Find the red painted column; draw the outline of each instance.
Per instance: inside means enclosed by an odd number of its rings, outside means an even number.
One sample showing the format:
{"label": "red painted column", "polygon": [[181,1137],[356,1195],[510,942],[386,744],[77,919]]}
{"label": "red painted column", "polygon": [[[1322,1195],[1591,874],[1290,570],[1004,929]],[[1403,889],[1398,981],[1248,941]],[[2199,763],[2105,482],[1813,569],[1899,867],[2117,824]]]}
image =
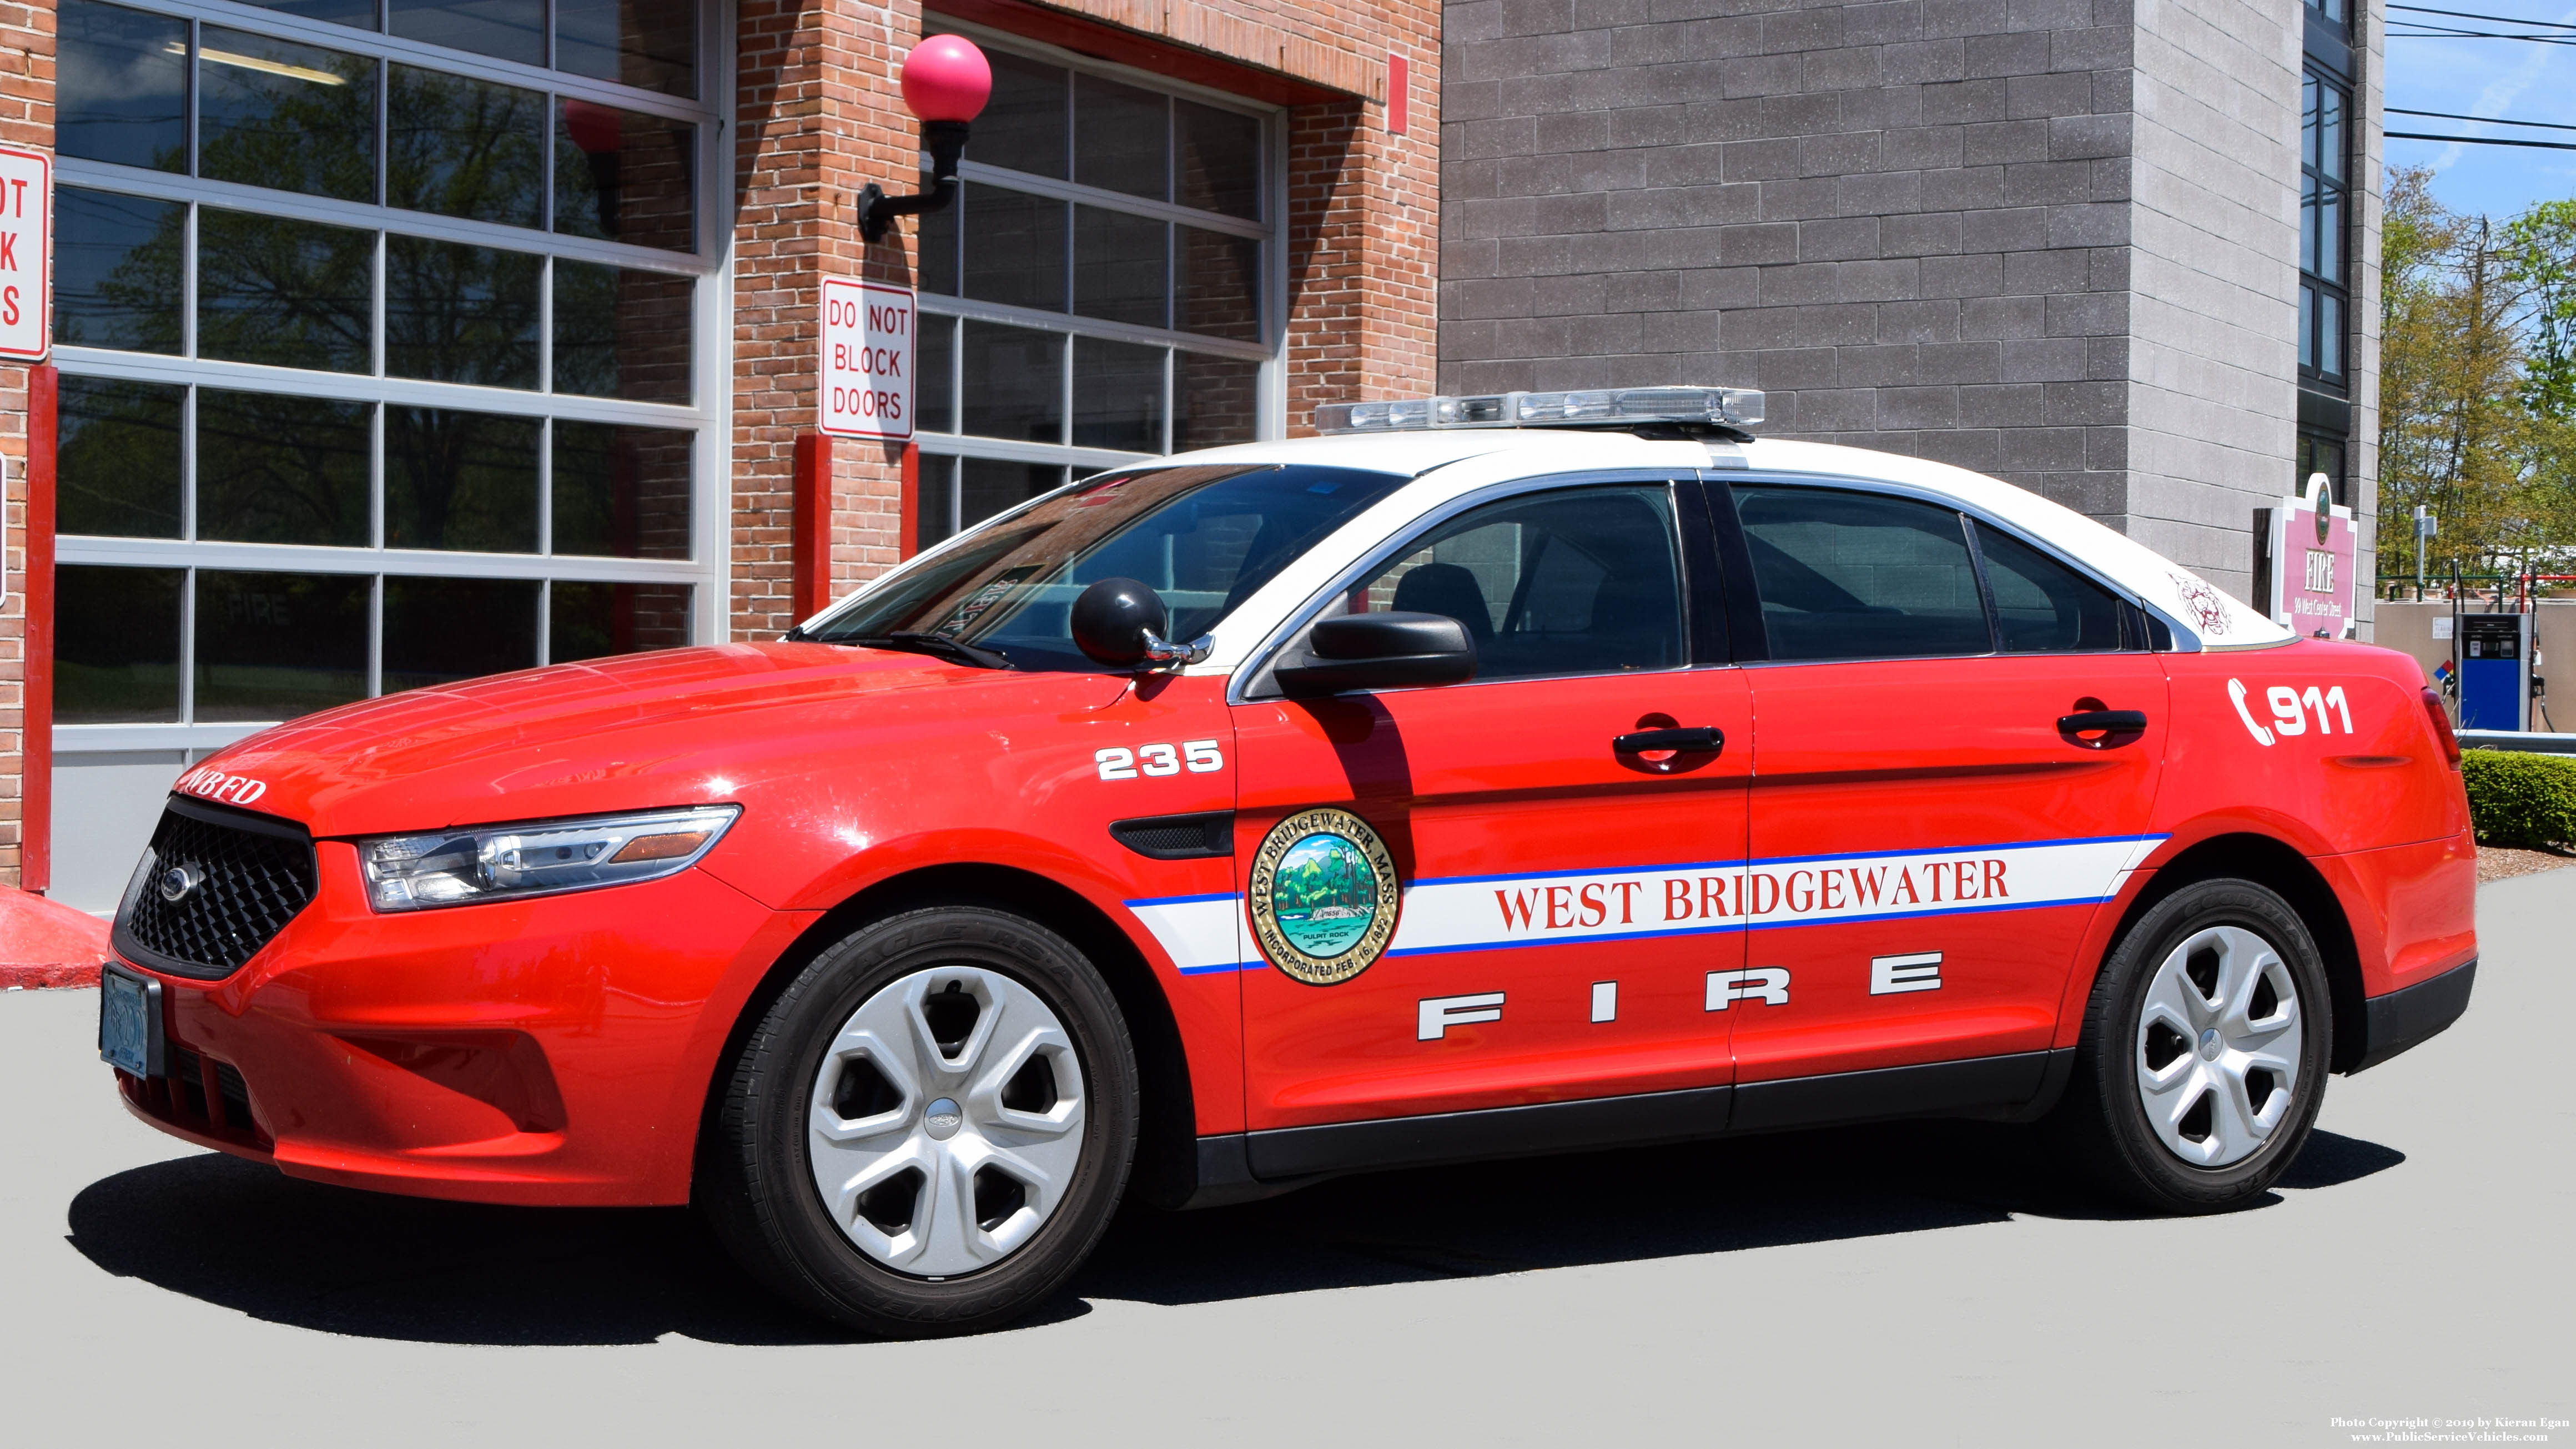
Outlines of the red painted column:
{"label": "red painted column", "polygon": [[833,504],[832,438],[817,432],[805,432],[796,437],[793,486],[793,576],[792,609],[799,620],[820,611],[832,598],[831,527]]}
{"label": "red painted column", "polygon": [[903,447],[900,462],[900,485],[898,495],[898,560],[908,560],[919,551],[918,523],[920,504],[920,453],[918,444],[907,443]]}
{"label": "red painted column", "polygon": [[51,778],[55,620],[55,557],[58,373],[48,364],[29,368],[25,476],[26,492],[24,672],[22,690],[21,887],[40,893],[50,886]]}

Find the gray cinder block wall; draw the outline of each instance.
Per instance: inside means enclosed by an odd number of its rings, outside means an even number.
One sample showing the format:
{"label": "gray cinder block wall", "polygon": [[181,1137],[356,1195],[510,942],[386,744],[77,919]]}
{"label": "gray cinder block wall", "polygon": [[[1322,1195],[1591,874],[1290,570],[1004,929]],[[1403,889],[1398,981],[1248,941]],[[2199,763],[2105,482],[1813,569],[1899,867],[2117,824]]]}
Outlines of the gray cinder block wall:
{"label": "gray cinder block wall", "polygon": [[[1440,357],[1444,392],[1689,381],[1761,386],[1771,394],[1771,432],[1935,457],[2003,477],[2100,518],[2243,593],[2252,583],[2251,512],[2290,491],[2295,439],[2301,8],[2296,0],[1932,0],[1787,6],[1777,0],[1454,0],[1445,9]],[[2376,48],[2365,74],[2354,313],[2376,323]],[[2355,340],[2355,495],[2367,508],[2374,472],[2376,326]]]}

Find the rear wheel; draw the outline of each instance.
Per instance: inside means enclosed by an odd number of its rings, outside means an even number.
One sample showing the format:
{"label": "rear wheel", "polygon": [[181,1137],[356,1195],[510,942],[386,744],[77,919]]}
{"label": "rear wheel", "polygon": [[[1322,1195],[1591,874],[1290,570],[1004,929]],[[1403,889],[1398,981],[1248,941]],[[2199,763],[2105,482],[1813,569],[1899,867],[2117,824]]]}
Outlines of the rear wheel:
{"label": "rear wheel", "polygon": [[2094,987],[2068,1092],[2048,1121],[2051,1134],[2096,1180],[2123,1197],[2160,1211],[2191,1213],[2224,1210],[2263,1194],[2297,1156],[2321,1104],[2333,1032],[2323,962],[2303,922],[2279,895],[2248,880],[2220,879],[2186,885],[2143,915],[2114,947]]}
{"label": "rear wheel", "polygon": [[911,912],[866,926],[824,952],[792,982],[756,1025],[732,1066],[702,1174],[704,1204],[730,1248],[767,1284],[811,1309],[870,1332],[907,1336],[974,1331],[1020,1316],[1056,1291],[1099,1241],[1123,1190],[1136,1139],[1137,1091],[1132,1049],[1108,987],[1075,948],[1037,923],[989,907],[949,906]]}

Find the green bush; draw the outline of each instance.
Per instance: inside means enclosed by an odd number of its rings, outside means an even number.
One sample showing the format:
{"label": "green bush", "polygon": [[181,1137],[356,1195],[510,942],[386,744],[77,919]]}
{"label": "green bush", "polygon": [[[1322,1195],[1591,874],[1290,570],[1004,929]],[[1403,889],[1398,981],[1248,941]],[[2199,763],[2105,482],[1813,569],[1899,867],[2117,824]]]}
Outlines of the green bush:
{"label": "green bush", "polygon": [[2462,769],[2476,837],[2481,844],[2530,847],[2576,846],[2576,758],[2507,750],[2471,749],[2462,752]]}

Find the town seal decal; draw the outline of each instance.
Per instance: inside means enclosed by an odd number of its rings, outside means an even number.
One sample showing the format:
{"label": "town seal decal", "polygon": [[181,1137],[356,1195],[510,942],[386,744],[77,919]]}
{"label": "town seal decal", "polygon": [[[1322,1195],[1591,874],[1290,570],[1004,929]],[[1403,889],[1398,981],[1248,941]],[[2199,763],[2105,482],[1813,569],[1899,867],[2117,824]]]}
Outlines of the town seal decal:
{"label": "town seal decal", "polygon": [[1365,821],[1347,811],[1326,808],[1304,811],[1284,819],[1265,836],[1253,859],[1246,900],[1255,936],[1266,958],[1291,978],[1314,986],[1332,985],[1357,976],[1383,953],[1395,932],[1401,900],[1394,865],[1382,839]]}

